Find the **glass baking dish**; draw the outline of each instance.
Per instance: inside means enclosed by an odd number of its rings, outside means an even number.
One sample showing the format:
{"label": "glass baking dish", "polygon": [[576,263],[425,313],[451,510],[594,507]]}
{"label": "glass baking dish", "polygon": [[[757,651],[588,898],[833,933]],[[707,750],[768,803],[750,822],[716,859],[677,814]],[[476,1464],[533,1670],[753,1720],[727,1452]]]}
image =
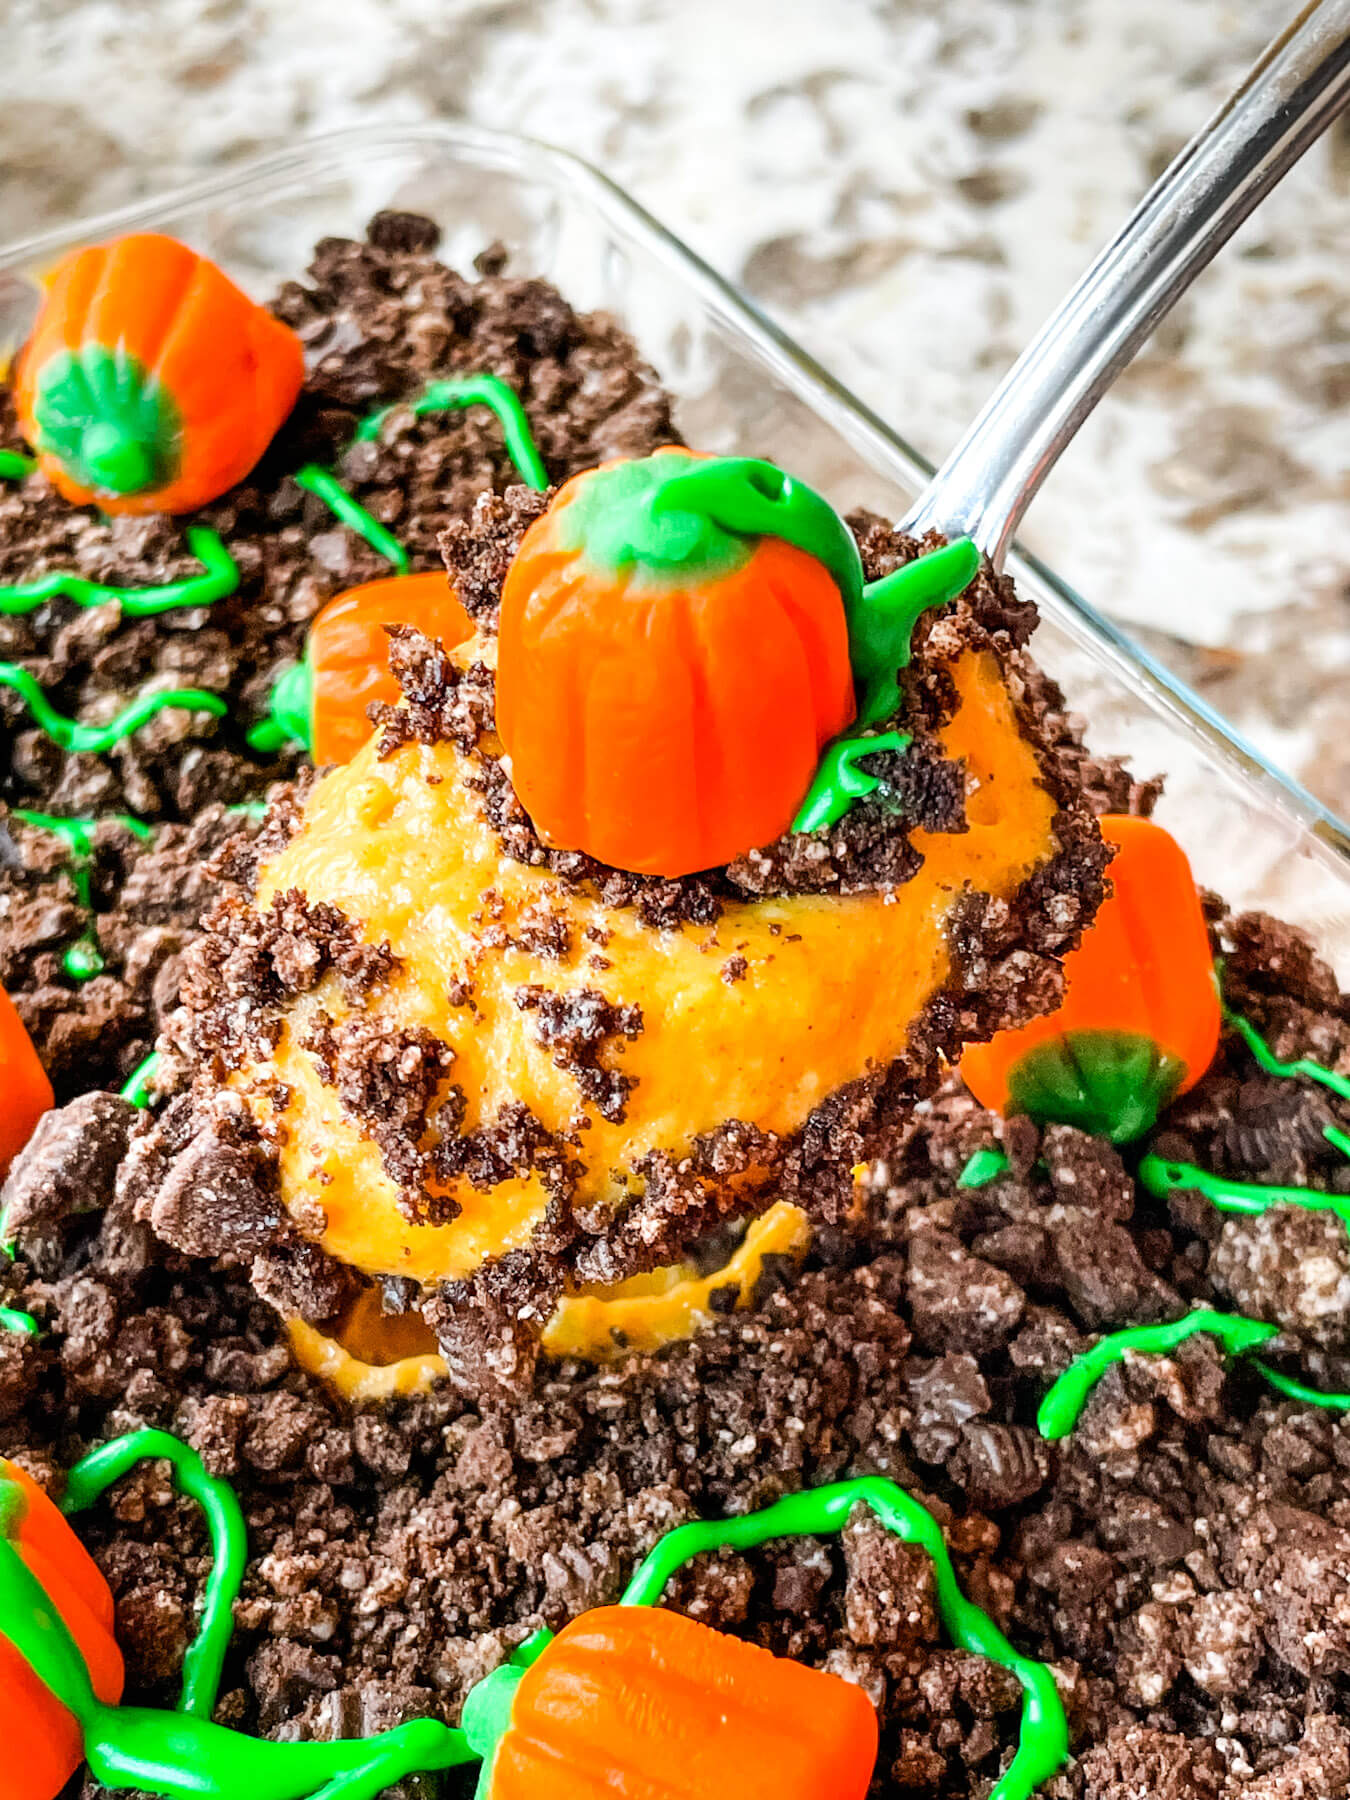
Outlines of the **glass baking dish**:
{"label": "glass baking dish", "polygon": [[[0,362],[27,334],[44,269],[71,247],[136,227],[167,230],[219,261],[242,286],[260,297],[302,271],[317,237],[360,234],[372,212],[390,206],[431,214],[444,229],[443,255],[463,268],[496,239],[508,245],[514,271],[544,275],[580,309],[604,309],[622,320],[678,400],[677,419],[689,441],[709,451],[768,456],[812,482],[844,509],[865,504],[891,517],[902,514],[931,471],[908,444],[616,186],[575,156],[525,138],[457,125],[363,128],[325,136],[165,196],[50,231],[0,250]],[[1034,653],[1063,686],[1095,750],[1129,756],[1137,773],[1168,775],[1159,816],[1185,843],[1199,878],[1239,907],[1263,906],[1308,929],[1345,979],[1350,977],[1350,828],[1236,737],[1215,714],[1036,560],[1014,554],[1009,571],[1043,613]]]}

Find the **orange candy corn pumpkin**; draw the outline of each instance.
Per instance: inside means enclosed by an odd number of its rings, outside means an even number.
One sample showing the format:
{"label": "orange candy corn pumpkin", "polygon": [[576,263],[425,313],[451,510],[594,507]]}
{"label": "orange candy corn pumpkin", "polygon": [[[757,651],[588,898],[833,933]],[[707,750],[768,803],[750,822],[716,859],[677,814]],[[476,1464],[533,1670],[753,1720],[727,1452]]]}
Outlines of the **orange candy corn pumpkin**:
{"label": "orange candy corn pumpkin", "polygon": [[0,989],[0,1177],[5,1172],[16,1154],[24,1147],[41,1118],[54,1104],[53,1089],[26,1028],[8,995]]}
{"label": "orange candy corn pumpkin", "polygon": [[565,1627],[521,1677],[508,1719],[488,1766],[486,1800],[707,1800],[713,1795],[744,1800],[864,1800],[879,1749],[876,1712],[864,1692],[840,1678],[788,1661],[668,1610],[615,1605],[586,1613]]}
{"label": "orange candy corn pumpkin", "polygon": [[497,721],[516,791],[544,840],[622,869],[670,878],[717,865],[787,832],[812,781],[823,746],[853,719],[855,706],[843,588],[849,578],[860,586],[856,548],[843,525],[819,497],[767,465],[666,450],[644,460],[606,465],[571,480],[527,532],[503,585],[498,646]]}
{"label": "orange candy corn pumpkin", "polygon": [[349,590],[331,600],[317,614],[309,630],[306,657],[310,670],[312,753],[316,764],[347,763],[369,738],[373,729],[366,711],[371,702],[397,703],[402,690],[389,667],[388,625],[410,625],[450,649],[472,634],[473,625],[442,571],[377,580]]}
{"label": "orange candy corn pumpkin", "polygon": [[[113,1599],[101,1573],[55,1505],[20,1467],[0,1458],[0,1527],[65,1623],[83,1658],[98,1698],[111,1705],[121,1700],[124,1664],[113,1633]],[[0,1786],[6,1800],[52,1800],[85,1760],[81,1728],[13,1646],[0,1635],[0,1734],[5,1770]]]}
{"label": "orange candy corn pumpkin", "polygon": [[1103,837],[1117,848],[1108,872],[1114,890],[1080,944],[1065,960],[1066,995],[1056,1012],[966,1049],[959,1070],[975,1098],[993,1111],[1070,1124],[1122,1143],[1146,1133],[1166,1105],[1196,1084],[1215,1057],[1222,1018],[1208,935],[1197,889],[1185,855],[1169,833],[1146,819],[1110,815],[1100,820]]}
{"label": "orange candy corn pumpkin", "polygon": [[168,236],[144,232],[74,252],[59,264],[51,279],[33,331],[18,361],[15,396],[19,420],[44,472],[67,500],[115,513],[186,513],[214,499],[250,472],[293,407],[303,381],[303,351],[296,334],[249,299],[218,267]]}

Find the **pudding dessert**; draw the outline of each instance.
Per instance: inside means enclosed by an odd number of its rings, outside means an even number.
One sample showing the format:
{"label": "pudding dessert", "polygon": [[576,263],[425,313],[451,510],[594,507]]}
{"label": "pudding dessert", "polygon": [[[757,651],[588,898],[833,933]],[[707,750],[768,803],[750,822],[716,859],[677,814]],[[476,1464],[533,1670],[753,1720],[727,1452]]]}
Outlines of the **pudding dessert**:
{"label": "pudding dessert", "polygon": [[[134,337],[76,269],[57,281],[0,414],[0,714],[7,728],[0,973],[8,998],[0,1335],[0,1710],[29,1800],[112,1791],[310,1796],[784,1796],[1121,1800],[1154,1785],[1214,1800],[1340,1795],[1350,1763],[1342,1593],[1350,1514],[1350,1002],[1296,932],[1198,893],[1180,847],[1150,818],[1160,786],[1091,756],[1028,652],[1035,612],[961,544],[908,540],[875,516],[848,519],[773,461],[697,455],[624,333],[487,255],[471,280],[438,263],[428,221],[381,214],[363,244],[332,239],[264,311],[158,241],[128,240],[97,264],[134,273]],[[204,325],[267,365],[272,420],[194,405],[190,374]]]}

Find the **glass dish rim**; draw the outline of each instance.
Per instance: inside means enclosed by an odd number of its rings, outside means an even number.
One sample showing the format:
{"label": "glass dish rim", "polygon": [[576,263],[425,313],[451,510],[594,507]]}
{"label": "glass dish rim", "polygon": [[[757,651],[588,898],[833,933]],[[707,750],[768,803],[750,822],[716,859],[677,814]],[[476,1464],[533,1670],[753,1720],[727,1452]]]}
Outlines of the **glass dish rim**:
{"label": "glass dish rim", "polygon": [[[359,151],[393,153],[420,148],[464,151],[510,171],[526,160],[550,172],[637,238],[651,254],[673,267],[721,319],[751,339],[774,373],[853,447],[917,494],[934,472],[934,465],[756,304],[614,180],[580,154],[532,136],[454,120],[413,123],[371,123],[305,135],[283,148],[97,214],[77,217],[0,245],[0,273],[43,260],[79,241],[92,241],[130,229],[152,227],[176,213],[244,195],[322,164],[344,163]],[[1200,697],[1039,558],[1014,542],[1007,567],[1016,582],[1023,570],[1063,608],[1061,622],[1081,638],[1096,639],[1152,707],[1189,729],[1261,805],[1277,805],[1308,833],[1324,858],[1343,875],[1350,871],[1350,824],[1265,757]]]}

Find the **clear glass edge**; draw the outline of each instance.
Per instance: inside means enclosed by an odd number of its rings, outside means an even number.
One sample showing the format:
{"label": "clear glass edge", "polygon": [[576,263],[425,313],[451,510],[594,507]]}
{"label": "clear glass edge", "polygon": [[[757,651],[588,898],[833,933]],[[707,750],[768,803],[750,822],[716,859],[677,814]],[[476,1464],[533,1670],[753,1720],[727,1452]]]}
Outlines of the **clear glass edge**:
{"label": "clear glass edge", "polygon": [[[528,136],[456,122],[351,127],[310,136],[287,148],[88,218],[76,219],[0,247],[0,273],[41,263],[74,244],[156,224],[185,209],[266,190],[280,179],[348,160],[355,150],[389,153],[429,146],[468,152],[510,171],[526,158],[583,191],[599,212],[613,217],[674,269],[725,322],[754,341],[761,356],[798,397],[884,474],[919,493],[935,467],[754,303],[608,176],[576,153]],[[1190,688],[1167,670],[1042,561],[1015,543],[1007,563],[1015,582],[1023,573],[1050,595],[1059,610],[1058,622],[1081,642],[1097,642],[1135,694],[1172,722],[1194,733],[1256,803],[1277,808],[1308,832],[1319,857],[1343,879],[1350,874],[1350,825],[1266,759]]]}

